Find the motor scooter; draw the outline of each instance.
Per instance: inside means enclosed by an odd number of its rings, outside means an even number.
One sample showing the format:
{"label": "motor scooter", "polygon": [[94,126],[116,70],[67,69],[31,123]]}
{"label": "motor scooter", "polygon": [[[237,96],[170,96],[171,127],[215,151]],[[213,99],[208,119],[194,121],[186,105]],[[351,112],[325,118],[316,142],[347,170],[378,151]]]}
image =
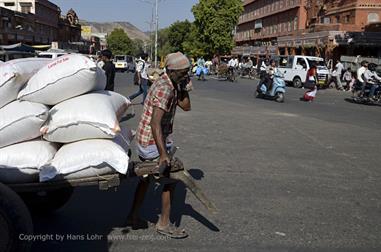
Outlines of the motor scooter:
{"label": "motor scooter", "polygon": [[267,90],[265,83],[261,80],[257,87],[256,93],[256,97],[259,98],[269,99],[274,100],[281,103],[284,102],[285,98],[285,89],[286,85],[284,80],[283,79],[284,75],[280,72],[278,71],[274,74],[272,86],[270,90]]}
{"label": "motor scooter", "polygon": [[[375,105],[381,105],[381,82],[377,81],[376,83],[372,84],[367,83],[365,84],[365,88],[363,89],[361,82],[357,81],[353,87],[352,90],[352,96],[351,98],[352,102],[360,104]],[[376,85],[374,96],[373,98],[369,97],[370,91],[372,87],[372,85]]]}

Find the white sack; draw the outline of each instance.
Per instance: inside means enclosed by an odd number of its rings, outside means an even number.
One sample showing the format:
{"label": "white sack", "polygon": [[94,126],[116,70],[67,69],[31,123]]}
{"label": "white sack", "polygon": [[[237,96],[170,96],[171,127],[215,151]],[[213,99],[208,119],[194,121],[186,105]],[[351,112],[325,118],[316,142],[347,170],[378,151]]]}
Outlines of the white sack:
{"label": "white sack", "polygon": [[128,153],[129,149],[130,149],[131,143],[135,136],[136,132],[132,130],[131,130],[126,126],[121,126],[121,131],[117,134],[113,140],[116,143],[120,146]]}
{"label": "white sack", "polygon": [[33,140],[24,142],[8,146],[0,149],[0,182],[5,183],[17,183],[38,182],[39,168],[52,160],[57,150],[57,146],[56,144],[41,140]]}
{"label": "white sack", "polygon": [[67,144],[63,145],[57,152],[50,164],[41,167],[40,172],[40,181],[42,182],[52,179],[58,175],[65,175],[81,171],[90,167],[101,167],[110,166],[118,172],[125,174],[127,173],[129,158],[126,152],[119,145],[108,139],[90,139]]}
{"label": "white sack", "polygon": [[24,141],[33,139],[41,135],[40,128],[44,124],[48,117],[49,108],[42,104],[16,100],[17,101],[12,102],[0,109],[0,148],[8,145]]}
{"label": "white sack", "polygon": [[68,54],[58,58],[38,71],[28,82],[26,86],[21,90],[18,96],[19,99],[42,103],[48,105],[53,105],[70,98],[84,94],[91,91],[102,90],[106,87],[106,77],[104,71],[96,66],[96,64],[89,58],[79,54]]}
{"label": "white sack", "polygon": [[41,68],[51,62],[51,59],[41,58],[25,58],[21,59],[17,59],[9,61],[5,63],[1,63],[0,72],[0,108],[12,101],[16,100],[18,94],[20,90],[33,75]]}
{"label": "white sack", "polygon": [[51,180],[57,181],[62,180],[66,180],[77,179],[93,177],[100,176],[108,174],[114,174],[115,170],[111,167],[106,164],[101,164],[101,165],[94,167],[90,167],[71,173],[63,175],[61,174],[56,176],[52,179]]}
{"label": "white sack", "polygon": [[70,99],[56,105],[50,111],[49,121],[41,129],[44,138],[47,140],[52,142],[67,143],[81,140],[97,138],[114,138],[120,131],[119,120],[124,114],[131,102],[125,97],[117,93],[109,91],[103,91],[94,93],[87,94]]}

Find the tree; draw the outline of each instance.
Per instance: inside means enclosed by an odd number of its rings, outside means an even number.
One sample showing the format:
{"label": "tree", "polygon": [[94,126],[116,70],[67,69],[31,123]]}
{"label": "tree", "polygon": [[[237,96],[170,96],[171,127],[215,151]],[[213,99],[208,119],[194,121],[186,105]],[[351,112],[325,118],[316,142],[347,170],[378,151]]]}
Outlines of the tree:
{"label": "tree", "polygon": [[115,28],[110,34],[107,38],[107,41],[108,49],[110,49],[114,55],[118,55],[119,54],[124,55],[128,55],[132,53],[133,46],[131,40],[122,28]]}
{"label": "tree", "polygon": [[132,53],[130,54],[136,57],[142,54],[143,52],[144,54],[144,50],[145,42],[143,40],[139,39],[136,39],[132,40],[132,51],[131,49]]}
{"label": "tree", "polygon": [[164,58],[167,54],[171,53],[171,46],[169,42],[169,28],[163,28],[165,29],[160,29],[158,33],[158,55],[159,59],[157,60],[160,60],[160,58]]}
{"label": "tree", "polygon": [[191,57],[198,57],[210,54],[210,53],[206,51],[207,47],[207,45],[200,40],[200,37],[199,32],[195,24],[193,22],[190,27],[190,31],[186,39],[182,44],[183,52],[187,55]]}
{"label": "tree", "polygon": [[224,54],[230,53],[230,52],[234,46],[233,31],[243,10],[242,0],[200,0],[198,4],[195,5],[191,8],[195,18],[194,22],[198,30],[201,42],[206,46],[205,51],[207,51],[210,55],[215,53]]}
{"label": "tree", "polygon": [[172,52],[176,52],[179,51],[184,52],[184,50],[183,45],[184,41],[188,41],[190,39],[191,27],[192,23],[187,20],[183,21],[178,21],[174,23],[169,27],[169,31],[168,38],[171,49]]}

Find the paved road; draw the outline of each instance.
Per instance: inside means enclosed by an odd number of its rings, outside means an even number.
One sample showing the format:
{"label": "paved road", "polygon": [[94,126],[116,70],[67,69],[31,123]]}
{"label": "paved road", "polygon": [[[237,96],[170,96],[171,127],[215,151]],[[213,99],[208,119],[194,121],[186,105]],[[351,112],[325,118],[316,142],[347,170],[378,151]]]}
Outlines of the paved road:
{"label": "paved road", "polygon": [[[191,250],[208,251],[381,251],[381,189],[380,178],[381,108],[354,104],[344,101],[350,94],[329,90],[319,92],[315,102],[307,104],[298,100],[304,91],[291,88],[287,90],[285,104],[253,98],[254,81],[241,80],[236,83],[209,80],[205,82],[194,81],[195,90],[191,94],[192,112],[178,111],[175,122],[175,143],[181,147],[177,154],[217,206],[220,211],[214,215],[209,214],[193,195],[180,186],[178,191],[174,219],[191,234],[187,240],[168,240],[156,234],[153,227],[143,230],[133,231],[123,227],[123,221],[131,206],[131,201],[136,181],[125,181],[117,192],[101,192],[94,188],[77,189],[70,202],[58,212],[50,216],[35,217],[36,233],[61,234],[66,238],[64,242],[48,241],[35,244],[34,251],[97,251],[101,252]],[[142,215],[150,221],[155,223],[160,203],[152,190],[146,199]],[[131,85],[132,75],[124,73],[117,75],[117,90],[125,95],[130,94],[137,88]],[[126,122],[129,127],[136,127],[142,105],[135,105],[136,117]],[[140,103],[141,96],[135,100]],[[99,236],[86,237],[87,234]]]}

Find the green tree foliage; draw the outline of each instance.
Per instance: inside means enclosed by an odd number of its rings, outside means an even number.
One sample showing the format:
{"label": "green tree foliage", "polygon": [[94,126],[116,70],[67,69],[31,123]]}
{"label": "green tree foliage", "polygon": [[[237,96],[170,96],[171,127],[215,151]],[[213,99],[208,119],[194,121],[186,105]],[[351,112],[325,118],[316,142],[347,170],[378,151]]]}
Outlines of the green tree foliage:
{"label": "green tree foliage", "polygon": [[184,50],[183,45],[184,41],[188,41],[190,39],[190,35],[192,27],[191,28],[192,23],[187,20],[183,21],[178,21],[172,24],[169,28],[168,41],[170,45],[171,49],[172,52],[176,52],[179,51],[184,52]]}
{"label": "green tree foliage", "polygon": [[108,48],[111,50],[114,55],[128,55],[132,53],[133,47],[133,43],[132,41],[124,31],[124,30],[120,28],[115,28],[110,34],[107,38],[107,40]]}
{"label": "green tree foliage", "polygon": [[212,53],[207,52],[207,45],[204,43],[199,39],[200,37],[199,32],[195,24],[193,22],[190,27],[190,31],[186,39],[182,44],[183,50],[184,53],[191,57],[196,57],[207,55]]}
{"label": "green tree foliage", "polygon": [[131,54],[136,57],[137,57],[143,53],[144,52],[145,42],[143,40],[139,39],[135,39],[133,40],[132,41],[132,51],[131,49],[132,53]]}
{"label": "green tree foliage", "polygon": [[205,51],[209,54],[217,53],[222,54],[228,54],[234,46],[233,31],[238,22],[239,17],[243,10],[242,0],[200,0],[198,4],[195,5],[191,8],[195,18],[195,24],[198,30],[199,38],[205,47],[206,45]]}
{"label": "green tree foliage", "polygon": [[170,32],[169,28],[165,28],[158,31],[158,55],[159,59],[157,60],[160,60],[160,58],[163,58],[168,54],[172,52],[171,50],[171,46],[169,42],[169,32]]}

